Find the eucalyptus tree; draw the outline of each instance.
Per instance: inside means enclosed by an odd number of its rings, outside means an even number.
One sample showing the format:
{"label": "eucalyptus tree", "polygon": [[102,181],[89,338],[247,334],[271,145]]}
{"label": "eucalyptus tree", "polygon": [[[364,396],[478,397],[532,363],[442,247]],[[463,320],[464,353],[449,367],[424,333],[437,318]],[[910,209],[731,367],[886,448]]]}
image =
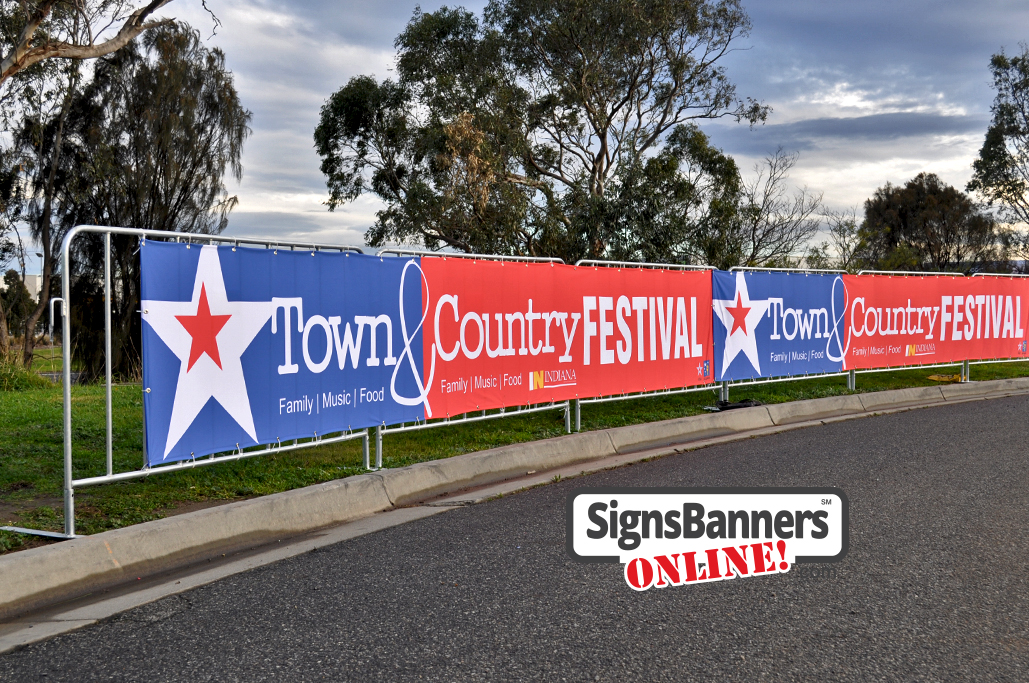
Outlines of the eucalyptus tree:
{"label": "eucalyptus tree", "polygon": [[[23,194],[19,179],[19,170],[13,150],[2,148],[0,152],[0,269],[4,268],[14,259],[23,255],[20,236],[17,229],[23,206]],[[2,297],[0,297],[0,362],[6,362],[10,349],[7,307]]]}
{"label": "eucalyptus tree", "polygon": [[[51,204],[54,226],[49,244],[54,251],[67,230],[77,224],[113,225],[208,235],[222,231],[237,200],[225,188],[226,172],[238,180],[242,175],[241,155],[252,115],[242,106],[221,50],[205,48],[197,32],[180,23],[150,31],[121,50],[96,61],[89,81],[77,89],[69,104],[63,130],[59,125],[44,126],[43,146],[53,145],[60,133],[63,139],[59,163],[30,170],[29,223],[40,242],[46,244],[39,231],[47,203],[46,180],[54,176]],[[86,363],[87,374],[101,370],[103,248],[98,235],[77,239],[72,261],[73,290],[77,356]],[[136,311],[139,299],[137,239],[113,238],[112,247],[113,304],[115,371],[131,375],[138,369],[140,321]],[[49,292],[44,262],[44,295],[25,329],[32,330],[45,307]],[[23,150],[32,139],[21,134]],[[28,340],[25,358],[32,358]]]}
{"label": "eucalyptus tree", "polygon": [[358,76],[333,95],[324,106],[314,137],[328,185],[330,210],[370,191],[386,203],[366,236],[371,244],[418,241],[432,248],[449,247],[467,251],[557,255],[569,259],[627,254],[642,258],[690,257],[684,239],[697,228],[672,214],[685,208],[699,220],[713,217],[722,209],[707,207],[710,198],[722,198],[725,207],[738,205],[742,188],[734,166],[697,131],[696,122],[725,117],[754,124],[765,120],[769,109],[752,100],[739,97],[723,66],[724,58],[751,27],[739,0],[491,0],[481,19],[466,10],[444,8],[430,14],[417,11],[397,40],[396,80]]}
{"label": "eucalyptus tree", "polygon": [[1021,226],[1011,234],[1019,256],[1023,261],[1023,270],[1029,257],[1029,144],[1029,46],[1022,44],[1020,54],[1010,57],[1003,52],[993,56],[990,65],[996,94],[992,109],[992,120],[977,158],[973,164],[973,176],[967,187],[968,191],[975,191],[990,203],[1001,206],[1000,219],[1012,226]]}
{"label": "eucalyptus tree", "polygon": [[889,270],[956,272],[970,272],[1004,269],[1007,265],[1008,236],[991,215],[985,212],[963,192],[945,183],[935,174],[921,173],[900,187],[888,183],[879,189],[864,203],[864,219],[859,229],[855,258],[865,267]]}

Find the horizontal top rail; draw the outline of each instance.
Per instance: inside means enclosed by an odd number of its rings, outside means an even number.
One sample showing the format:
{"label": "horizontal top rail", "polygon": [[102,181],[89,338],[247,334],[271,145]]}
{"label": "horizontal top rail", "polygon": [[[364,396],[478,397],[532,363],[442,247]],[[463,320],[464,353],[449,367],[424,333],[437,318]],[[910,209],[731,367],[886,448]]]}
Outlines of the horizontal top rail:
{"label": "horizontal top rail", "polygon": [[522,262],[554,263],[565,264],[562,259],[555,257],[536,257],[477,254],[457,252],[440,252],[424,250],[396,248],[385,248],[377,252],[378,256],[388,255],[399,256],[421,256],[441,258],[460,258],[476,260],[488,260]]}
{"label": "horizontal top rail", "polygon": [[89,233],[137,236],[145,239],[148,238],[200,244],[205,243],[219,243],[235,245],[253,245],[274,248],[286,247],[319,250],[335,250],[345,252],[365,253],[363,248],[357,246],[268,239],[240,236],[211,235],[207,234],[174,232],[168,231],[106,226],[80,225],[72,229],[65,237],[62,252],[78,234]]}
{"label": "horizontal top rail", "polygon": [[930,272],[906,271],[890,271],[868,270],[861,270],[856,274],[861,275],[867,274],[876,275],[918,276],[939,276],[964,277],[964,273]]}
{"label": "horizontal top rail", "polygon": [[604,267],[634,268],[649,269],[680,270],[714,270],[714,266],[703,265],[665,264],[660,263],[640,262],[610,261],[604,260],[583,259],[575,263],[576,266],[595,267],[599,266]]}
{"label": "horizontal top rail", "polygon": [[746,271],[771,272],[787,272],[810,273],[842,274],[848,271],[835,269],[820,269],[798,268],[782,268],[760,267],[750,267],[736,266],[731,268],[729,272]]}
{"label": "horizontal top rail", "polygon": [[976,273],[971,276],[974,277],[1017,277],[1024,278],[1029,277],[1029,274],[1006,273]]}

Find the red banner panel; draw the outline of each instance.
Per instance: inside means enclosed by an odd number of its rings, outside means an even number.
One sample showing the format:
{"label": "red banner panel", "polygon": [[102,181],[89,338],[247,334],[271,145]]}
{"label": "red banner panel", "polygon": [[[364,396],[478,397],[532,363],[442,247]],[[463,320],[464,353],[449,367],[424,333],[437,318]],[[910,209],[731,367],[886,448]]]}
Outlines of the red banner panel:
{"label": "red banner panel", "polygon": [[876,368],[994,358],[1009,358],[1027,355],[1026,329],[1029,312],[1029,280],[1022,278],[998,277],[930,277],[865,275],[861,276],[843,275],[847,294],[847,368]]}
{"label": "red banner panel", "polygon": [[484,261],[455,258],[423,258],[426,309],[422,327],[427,417],[445,417],[478,410],[713,383],[711,272],[577,267],[557,264]]}

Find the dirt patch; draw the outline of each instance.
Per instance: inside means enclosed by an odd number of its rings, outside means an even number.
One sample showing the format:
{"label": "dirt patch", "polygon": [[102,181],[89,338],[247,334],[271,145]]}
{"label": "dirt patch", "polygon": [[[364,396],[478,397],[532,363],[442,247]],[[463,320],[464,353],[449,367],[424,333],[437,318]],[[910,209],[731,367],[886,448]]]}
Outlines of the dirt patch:
{"label": "dirt patch", "polygon": [[59,511],[63,509],[63,498],[42,496],[36,498],[13,502],[9,501],[0,501],[0,526],[10,525],[15,526],[24,526],[22,515],[42,507],[50,507]]}

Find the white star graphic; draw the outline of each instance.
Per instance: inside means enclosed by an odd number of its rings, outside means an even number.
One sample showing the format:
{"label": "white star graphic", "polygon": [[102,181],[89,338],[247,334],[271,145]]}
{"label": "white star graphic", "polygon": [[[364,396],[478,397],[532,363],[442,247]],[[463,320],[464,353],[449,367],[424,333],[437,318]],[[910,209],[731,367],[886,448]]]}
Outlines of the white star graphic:
{"label": "white star graphic", "polygon": [[769,300],[755,301],[750,299],[745,278],[743,272],[736,272],[736,292],[733,300],[712,300],[715,315],[725,327],[727,333],[722,364],[722,378],[726,373],[731,363],[741,350],[745,354],[759,375],[761,371],[756,345],[755,330],[761,318],[765,316],[770,304]]}
{"label": "white star graphic", "polygon": [[[181,362],[163,460],[169,454],[210,399],[214,398],[256,443],[257,438],[240,357],[274,313],[273,302],[228,302],[216,245],[202,246],[191,301],[182,302],[146,300],[142,302],[143,318]],[[203,313],[215,317],[220,328],[215,335],[217,362],[210,351],[194,350],[194,337],[179,318],[202,317]],[[202,290],[209,310],[203,311]]]}

